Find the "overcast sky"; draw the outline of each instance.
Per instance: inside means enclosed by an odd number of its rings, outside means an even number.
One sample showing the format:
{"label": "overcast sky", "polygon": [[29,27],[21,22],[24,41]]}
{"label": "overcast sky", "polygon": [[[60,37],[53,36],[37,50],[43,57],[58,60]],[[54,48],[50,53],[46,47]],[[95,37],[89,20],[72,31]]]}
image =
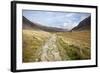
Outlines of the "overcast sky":
{"label": "overcast sky", "polygon": [[23,10],[23,16],[24,16],[29,20],[33,22],[39,23],[39,24],[51,27],[57,27],[66,29],[70,29],[69,30],[78,25],[80,21],[81,21],[87,17],[90,16],[90,13],[83,13],[69,12],[61,12],[47,11],[36,11],[32,10],[34,11],[30,10]]}

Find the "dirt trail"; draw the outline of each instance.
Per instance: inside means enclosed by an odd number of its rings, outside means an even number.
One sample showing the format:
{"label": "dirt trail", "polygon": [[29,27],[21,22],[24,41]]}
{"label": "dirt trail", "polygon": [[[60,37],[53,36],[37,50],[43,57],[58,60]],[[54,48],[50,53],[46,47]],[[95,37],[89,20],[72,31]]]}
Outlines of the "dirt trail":
{"label": "dirt trail", "polygon": [[41,53],[40,57],[41,61],[60,61],[61,59],[61,57],[56,43],[57,38],[56,34],[53,34],[45,43],[41,48]]}

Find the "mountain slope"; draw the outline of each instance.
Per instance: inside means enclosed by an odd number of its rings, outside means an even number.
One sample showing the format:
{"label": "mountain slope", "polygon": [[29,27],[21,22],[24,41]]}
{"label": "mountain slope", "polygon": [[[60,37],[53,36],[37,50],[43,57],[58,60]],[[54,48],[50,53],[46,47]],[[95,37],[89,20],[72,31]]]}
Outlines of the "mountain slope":
{"label": "mountain slope", "polygon": [[71,30],[79,31],[86,30],[90,30],[91,28],[91,16],[90,16],[86,18],[80,22],[78,26],[75,27]]}
{"label": "mountain slope", "polygon": [[23,15],[23,29],[31,29],[36,28],[36,23],[34,23],[30,21],[25,17]]}
{"label": "mountain slope", "polygon": [[38,29],[39,29],[52,32],[55,31],[60,31],[58,32],[63,31],[69,31],[66,29],[54,27],[50,27],[46,26],[33,22],[29,21],[28,19],[23,16],[23,29],[35,29],[33,28]]}

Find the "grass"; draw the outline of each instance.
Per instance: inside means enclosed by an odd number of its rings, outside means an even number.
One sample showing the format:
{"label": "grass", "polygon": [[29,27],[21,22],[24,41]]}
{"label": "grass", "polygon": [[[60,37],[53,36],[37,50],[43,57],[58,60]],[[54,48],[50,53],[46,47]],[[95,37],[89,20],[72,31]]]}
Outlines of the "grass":
{"label": "grass", "polygon": [[33,62],[37,61],[37,60],[39,57],[39,52],[38,51],[40,47],[41,49],[41,47],[47,38],[48,38],[49,34],[50,33],[42,31],[28,30],[23,30],[23,35],[22,33],[23,39],[23,62]]}
{"label": "grass", "polygon": [[57,39],[56,44],[58,47],[60,53],[60,57],[61,56],[63,61],[66,60],[82,60],[89,59],[91,58],[91,54],[90,51],[91,53],[90,45],[91,47],[90,43],[91,45],[90,38],[91,40],[90,36],[90,34],[91,36],[90,31],[77,31],[73,32],[75,31],[71,32],[55,32],[53,33],[40,30],[31,30],[23,29],[22,38],[23,38],[22,42],[23,40],[22,44],[23,42],[23,62],[27,63],[28,62],[37,62],[41,60],[39,60],[41,51],[42,51],[41,48],[44,44],[46,40],[48,40],[49,37],[53,35],[51,34],[55,34],[57,35]]}
{"label": "grass", "polygon": [[77,31],[75,32],[57,32],[57,34],[61,39],[62,37],[62,40],[69,44],[73,44],[82,48],[85,47],[90,47],[91,45],[90,38],[91,40],[90,34],[91,36],[90,31]]}
{"label": "grass", "polygon": [[91,55],[90,50],[90,32],[89,31],[81,32],[77,32],[79,31],[75,32],[61,32],[57,33],[59,39],[58,40],[60,44],[66,52],[66,59],[69,60],[77,60],[90,59],[91,58],[90,55]]}

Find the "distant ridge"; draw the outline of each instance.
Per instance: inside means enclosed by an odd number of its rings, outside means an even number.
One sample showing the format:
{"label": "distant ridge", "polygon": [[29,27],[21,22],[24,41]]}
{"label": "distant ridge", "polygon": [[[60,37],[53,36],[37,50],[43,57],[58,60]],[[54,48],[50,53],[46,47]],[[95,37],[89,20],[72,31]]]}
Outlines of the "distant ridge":
{"label": "distant ridge", "polygon": [[23,29],[39,29],[52,32],[57,31],[61,32],[61,31],[65,32],[63,31],[69,31],[66,29],[54,27],[50,27],[41,25],[37,23],[29,21],[26,17],[23,16]]}
{"label": "distant ridge", "polygon": [[87,30],[91,30],[91,16],[90,16],[86,18],[79,23],[78,26],[75,27],[71,30],[76,31],[80,31]]}

